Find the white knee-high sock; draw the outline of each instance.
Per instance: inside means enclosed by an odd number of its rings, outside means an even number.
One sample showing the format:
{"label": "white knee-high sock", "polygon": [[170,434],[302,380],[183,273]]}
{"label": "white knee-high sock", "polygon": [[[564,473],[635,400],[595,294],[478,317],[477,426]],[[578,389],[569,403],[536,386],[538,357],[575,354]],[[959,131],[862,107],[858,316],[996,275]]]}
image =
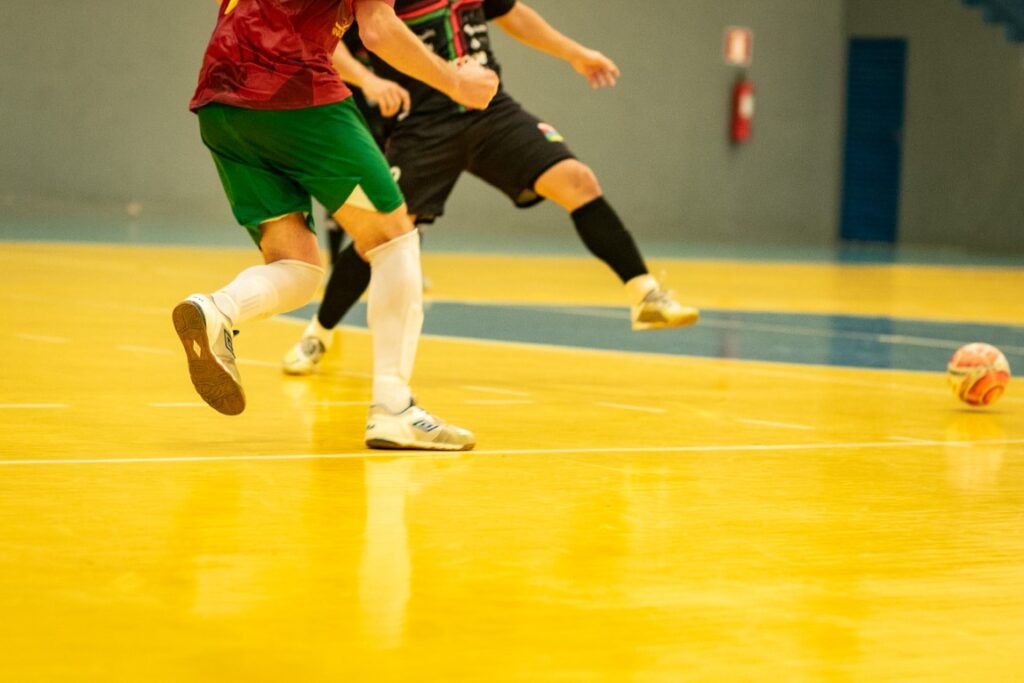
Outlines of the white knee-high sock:
{"label": "white knee-high sock", "polygon": [[367,256],[371,267],[368,302],[368,320],[373,336],[374,374],[372,403],[386,406],[391,412],[399,412],[407,408],[412,398],[410,384],[416,350],[423,323],[422,286],[419,240],[417,231],[413,230],[368,252]]}
{"label": "white knee-high sock", "polygon": [[300,260],[284,259],[265,265],[255,266],[242,271],[232,282],[212,295],[215,305],[235,325],[265,318],[292,310],[309,302],[315,295],[324,275],[323,268]]}

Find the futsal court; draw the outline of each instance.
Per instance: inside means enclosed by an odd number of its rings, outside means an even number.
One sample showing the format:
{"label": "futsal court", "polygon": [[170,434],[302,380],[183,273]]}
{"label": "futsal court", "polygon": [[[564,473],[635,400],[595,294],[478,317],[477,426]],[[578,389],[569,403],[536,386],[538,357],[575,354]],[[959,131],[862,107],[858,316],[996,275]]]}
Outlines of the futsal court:
{"label": "futsal court", "polygon": [[[986,341],[1001,347],[1014,369],[1024,368],[1024,273],[1013,261],[986,259],[844,257],[822,253],[752,258],[741,250],[651,259],[653,271],[704,316],[694,329],[632,333],[613,276],[584,254],[444,251],[444,240],[428,242],[423,264],[431,283],[414,385],[422,405],[477,432],[477,450],[456,454],[368,451],[361,443],[369,393],[370,350],[362,306],[347,321],[321,373],[309,378],[285,377],[279,363],[315,308],[249,325],[235,341],[249,406],[238,418],[222,417],[195,397],[169,316],[173,304],[192,291],[210,291],[258,257],[254,249],[116,241],[32,242],[24,231],[0,250],[3,373],[0,382],[0,679],[158,681],[757,681],[1012,681],[1024,672],[1024,395],[1014,383],[996,405],[977,410],[957,401],[945,383],[945,361],[963,342]],[[88,225],[68,231],[89,240]]]}

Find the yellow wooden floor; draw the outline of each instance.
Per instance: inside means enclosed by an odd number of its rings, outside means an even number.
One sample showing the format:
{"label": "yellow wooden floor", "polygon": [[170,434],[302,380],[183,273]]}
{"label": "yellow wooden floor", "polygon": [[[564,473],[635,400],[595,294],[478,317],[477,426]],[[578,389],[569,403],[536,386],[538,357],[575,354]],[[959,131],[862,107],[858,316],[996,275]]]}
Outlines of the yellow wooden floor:
{"label": "yellow wooden floor", "polygon": [[[341,354],[313,379],[284,378],[277,363],[302,326],[280,319],[248,326],[236,342],[250,405],[242,417],[226,418],[196,402],[169,319],[172,304],[189,292],[211,290],[254,259],[253,251],[5,243],[0,260],[0,681],[338,681],[369,682],[986,681],[1024,681],[1024,392],[1013,390],[992,410],[968,410],[955,402],[939,374],[618,353],[438,338],[423,339],[414,383],[422,405],[477,431],[478,451],[457,455],[368,453],[360,443],[368,395],[369,339],[361,330],[344,331]],[[1024,319],[1024,278],[1018,269],[655,262],[686,300],[705,307],[866,314],[1016,324]],[[436,297],[467,301],[614,304],[619,294],[609,275],[590,260],[426,255]]]}

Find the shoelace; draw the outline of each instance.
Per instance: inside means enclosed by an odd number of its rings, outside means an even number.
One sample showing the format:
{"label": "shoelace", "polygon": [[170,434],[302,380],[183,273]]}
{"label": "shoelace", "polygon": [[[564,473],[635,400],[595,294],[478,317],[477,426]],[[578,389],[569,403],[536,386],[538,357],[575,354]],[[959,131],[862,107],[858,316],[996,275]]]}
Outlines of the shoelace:
{"label": "shoelace", "polygon": [[673,302],[673,300],[669,292],[659,288],[653,290],[646,295],[644,299],[644,303],[655,303],[664,305],[668,305]]}
{"label": "shoelace", "polygon": [[324,346],[321,341],[312,337],[302,339],[300,348],[305,355],[309,357],[321,355],[324,351]]}

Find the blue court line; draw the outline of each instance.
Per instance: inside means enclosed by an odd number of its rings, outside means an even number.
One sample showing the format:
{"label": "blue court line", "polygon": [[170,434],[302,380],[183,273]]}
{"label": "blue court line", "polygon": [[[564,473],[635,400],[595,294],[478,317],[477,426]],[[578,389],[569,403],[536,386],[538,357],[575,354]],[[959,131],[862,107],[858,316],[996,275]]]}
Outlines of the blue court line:
{"label": "blue court line", "polygon": [[[983,340],[1000,348],[1014,368],[1024,368],[1024,327],[839,315],[789,314],[715,310],[704,310],[699,325],[685,329],[631,332],[626,309],[618,307],[471,304],[445,301],[427,303],[424,327],[425,334],[467,338],[630,352],[768,361],[801,364],[943,372],[953,350],[964,344]],[[365,328],[365,303],[360,303],[342,322]],[[288,315],[307,320],[315,313],[317,306],[312,304]]]}

